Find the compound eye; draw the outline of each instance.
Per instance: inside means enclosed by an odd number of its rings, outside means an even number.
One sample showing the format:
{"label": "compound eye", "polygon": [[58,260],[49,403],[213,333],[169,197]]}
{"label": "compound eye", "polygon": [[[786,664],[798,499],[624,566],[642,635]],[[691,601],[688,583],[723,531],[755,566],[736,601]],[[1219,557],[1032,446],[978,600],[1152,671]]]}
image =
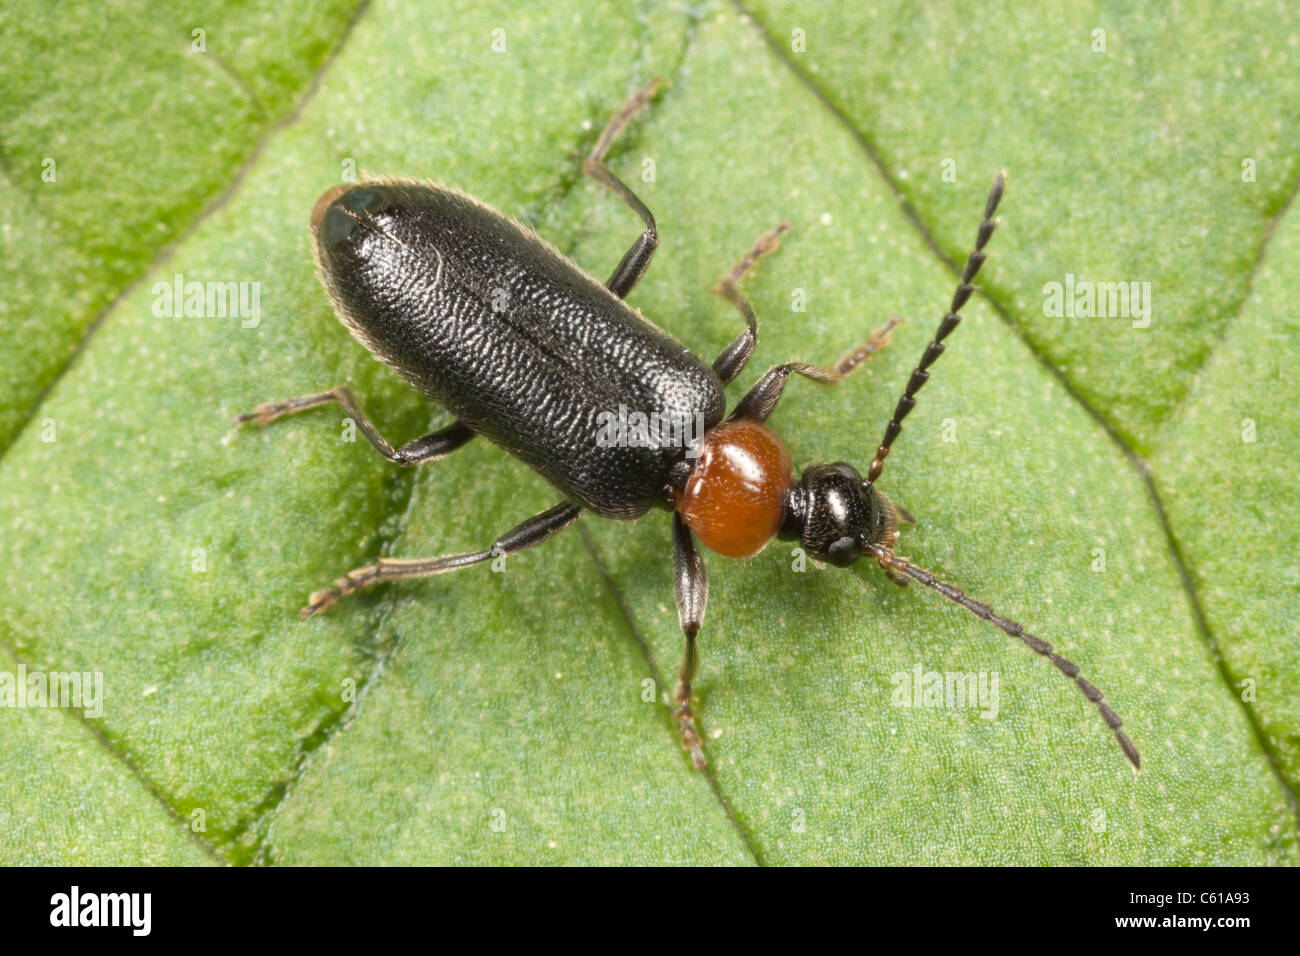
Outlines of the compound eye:
{"label": "compound eye", "polygon": [[861,557],[861,549],[856,538],[849,536],[844,536],[831,543],[827,550],[827,557],[831,564],[840,567],[849,567]]}
{"label": "compound eye", "polygon": [[857,470],[851,464],[844,462],[836,462],[831,465],[832,469],[851,480],[857,484],[861,484],[862,480],[861,476]]}

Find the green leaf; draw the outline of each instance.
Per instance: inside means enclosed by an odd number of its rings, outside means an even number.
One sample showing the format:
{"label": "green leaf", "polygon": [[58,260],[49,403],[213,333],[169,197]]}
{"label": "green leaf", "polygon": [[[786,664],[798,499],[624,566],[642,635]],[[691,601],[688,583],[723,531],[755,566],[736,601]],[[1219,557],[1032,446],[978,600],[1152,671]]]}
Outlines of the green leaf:
{"label": "green leaf", "polygon": [[[242,6],[163,21],[144,7],[101,25],[86,11],[1,13],[19,51],[3,67],[4,306],[6,392],[0,412],[1,673],[102,673],[104,715],[54,707],[0,708],[0,847],[16,862],[517,863],[1295,863],[1300,759],[1295,531],[1276,517],[1295,493],[1294,302],[1299,131],[1282,121],[1300,86],[1287,38],[1300,30],[1289,7],[1224,10],[1210,3],[1133,13],[1077,5],[1054,21],[1010,5],[914,10],[912,5],[606,6],[450,2],[432,13],[399,6]],[[899,549],[1053,643],[1106,693],[1144,757],[1132,773],[1092,704],[1021,644],[918,586],[901,591],[871,567],[798,571],[788,543],[743,562],[707,555],[711,589],[697,693],[712,769],[691,773],[664,703],[680,652],[665,516],[629,524],[586,517],[548,545],[489,569],[374,588],[303,624],[295,613],[308,593],[381,553],[411,558],[476,548],[557,497],[539,477],[482,441],[422,470],[399,470],[348,436],[336,407],[232,434],[230,414],[347,381],[391,441],[448,422],[344,333],[314,275],[306,221],[314,198],[350,169],[447,181],[530,223],[596,274],[606,275],[641,228],[630,211],[578,173],[579,161],[624,96],[655,74],[672,83],[617,143],[611,163],[656,212],[664,243],[630,301],[707,358],[742,327],[737,313],[707,291],[760,232],[787,218],[796,228],[745,284],[761,320],[761,346],[732,400],[771,363],[833,360],[894,313],[905,319],[888,348],[835,388],[794,380],[773,419],[798,463],[867,460],[953,288],[995,171],[1009,170],[1008,190],[982,282],[893,452],[879,487],[918,516]],[[1067,278],[1152,283],[1152,322],[1045,315],[1043,287]],[[260,319],[156,315],[157,288],[184,280],[259,283]],[[915,669],[998,677],[998,709],[898,705],[896,687]],[[191,53],[191,29],[205,28],[207,53]],[[56,158],[57,180],[41,181],[42,158]]]}

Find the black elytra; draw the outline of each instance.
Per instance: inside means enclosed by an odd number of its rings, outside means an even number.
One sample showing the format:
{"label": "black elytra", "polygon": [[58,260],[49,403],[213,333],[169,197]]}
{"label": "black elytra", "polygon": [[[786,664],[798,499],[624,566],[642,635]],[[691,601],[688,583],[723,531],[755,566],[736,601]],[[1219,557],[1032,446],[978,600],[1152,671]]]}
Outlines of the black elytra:
{"label": "black elytra", "polygon": [[757,346],[757,319],[739,284],[759,259],[777,248],[786,223],[762,236],[715,289],[740,311],[746,326],[710,365],[623,301],[647,269],[659,240],[651,211],[603,162],[616,135],[651,99],[661,81],[651,80],[613,115],[582,169],[630,206],[644,222],[644,231],[603,284],[526,227],[454,188],[408,180],[375,180],[333,187],[320,197],[310,215],[322,277],[341,320],[363,345],[456,419],[451,425],[395,448],[368,419],[347,387],[261,405],[235,422],[259,424],[334,401],[340,404],[375,448],[392,461],[409,466],[440,460],[480,434],[535,470],[562,496],[557,505],[516,525],[480,551],[421,559],[379,559],[311,595],[303,616],[316,614],[358,589],[380,581],[433,575],[523,551],[561,531],[586,511],[612,519],[636,519],[655,506],[672,511],[675,597],[686,644],[672,700],[682,742],[697,769],[706,765],[690,693],[699,660],[697,637],[708,601],[700,542],[722,556],[754,555],[774,537],[797,541],[810,557],[845,568],[869,556],[900,586],[917,580],[1051,660],[1094,703],[1135,769],[1140,756],[1101,693],[1047,643],[894,551],[901,527],[913,518],[875,487],[886,458],[975,286],[1004,187],[998,176],[953,300],[906,386],[865,477],[847,462],[811,465],[796,477],[783,441],[765,425],[792,373],[826,384],[836,384],[887,344],[894,318],[830,367],[793,362],[772,366],[726,416],[724,388],[745,366]]}
{"label": "black elytra", "polygon": [[668,420],[695,421],[697,412],[708,429],[719,423],[726,407],[722,383],[711,367],[535,234],[465,194],[440,186],[397,182],[362,184],[340,193],[328,206],[317,229],[318,257],[339,316],[366,347],[459,421],[533,467],[569,499],[597,515],[625,519],[643,516],[661,493],[671,466],[682,458],[682,448],[665,445],[629,447],[594,440],[608,414],[620,408],[657,410]]}

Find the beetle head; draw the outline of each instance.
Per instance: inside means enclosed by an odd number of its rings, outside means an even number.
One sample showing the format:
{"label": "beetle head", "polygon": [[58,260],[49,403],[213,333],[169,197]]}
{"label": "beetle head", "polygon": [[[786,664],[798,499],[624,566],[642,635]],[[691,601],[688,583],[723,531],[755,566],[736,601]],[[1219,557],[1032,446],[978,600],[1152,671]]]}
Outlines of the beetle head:
{"label": "beetle head", "polygon": [[844,462],[810,465],[788,494],[782,532],[784,537],[799,539],[801,545],[809,555],[841,567],[850,566],[860,558],[870,544],[884,544],[890,547],[897,532],[899,509],[871,485],[866,484],[853,466]]}

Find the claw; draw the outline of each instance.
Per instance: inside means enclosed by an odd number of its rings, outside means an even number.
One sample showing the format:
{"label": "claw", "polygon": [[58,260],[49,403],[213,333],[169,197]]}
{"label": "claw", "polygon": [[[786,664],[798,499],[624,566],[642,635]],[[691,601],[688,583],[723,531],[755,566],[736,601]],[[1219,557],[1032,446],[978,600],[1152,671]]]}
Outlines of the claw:
{"label": "claw", "polygon": [[236,427],[252,422],[259,426],[264,426],[275,420],[283,414],[287,408],[285,404],[265,402],[257,406],[251,412],[237,415],[233,418]]}
{"label": "claw", "polygon": [[336,580],[334,587],[318,590],[309,594],[308,605],[300,610],[302,617],[307,619],[325,610],[340,599],[349,595],[378,577],[379,565],[353,569],[344,577]]}
{"label": "claw", "polygon": [[695,723],[692,709],[688,700],[679,701],[679,705],[674,711],[674,716],[679,724],[682,747],[690,753],[694,769],[701,770],[707,766],[702,747],[702,741]]}
{"label": "claw", "polygon": [[337,601],[342,595],[342,591],[337,588],[330,588],[312,592],[308,599],[308,605],[300,610],[300,614],[305,620],[323,611]]}

